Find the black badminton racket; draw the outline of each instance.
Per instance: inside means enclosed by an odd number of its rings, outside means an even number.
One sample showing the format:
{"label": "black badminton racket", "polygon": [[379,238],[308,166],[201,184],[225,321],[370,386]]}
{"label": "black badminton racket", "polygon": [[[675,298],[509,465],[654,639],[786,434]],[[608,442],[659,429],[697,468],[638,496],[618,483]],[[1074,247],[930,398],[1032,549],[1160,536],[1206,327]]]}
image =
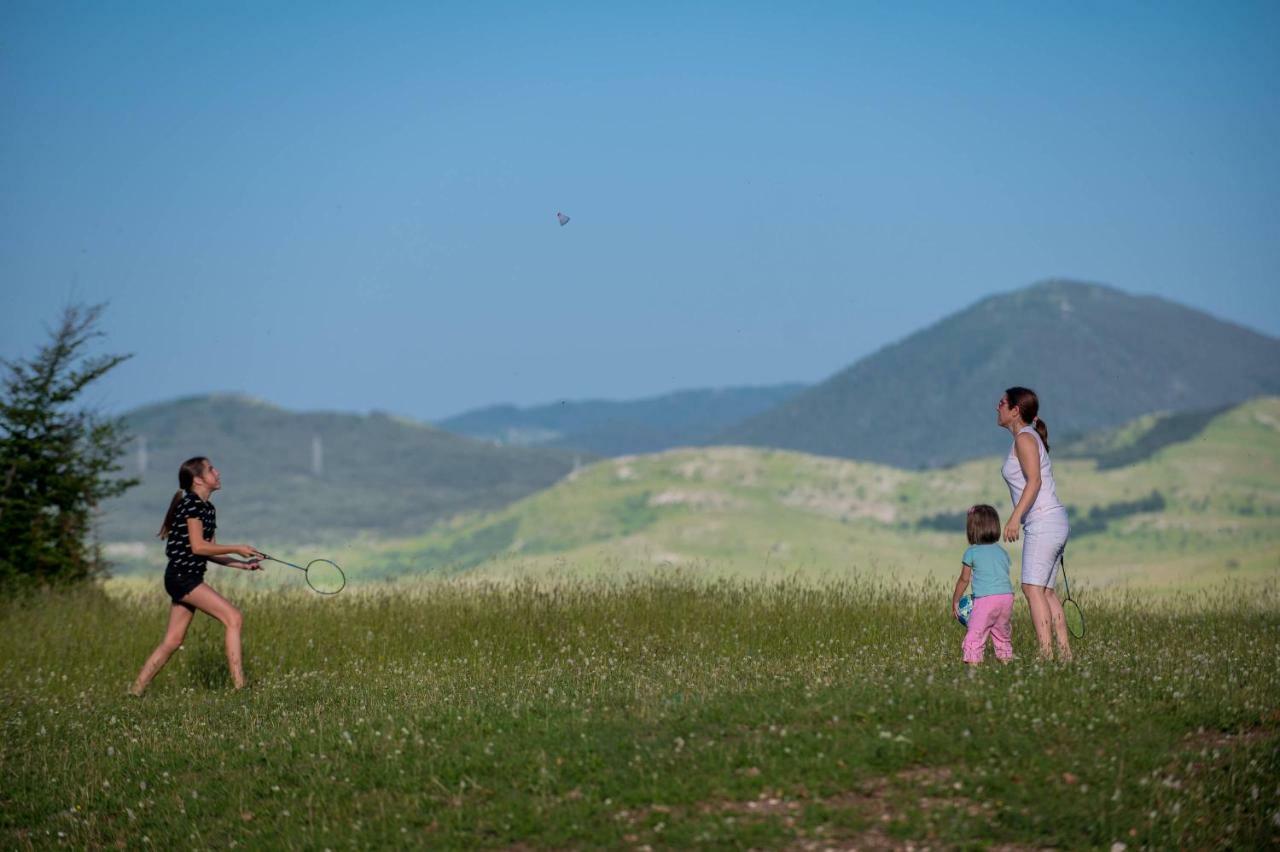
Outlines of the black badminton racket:
{"label": "black badminton racket", "polygon": [[1085,633],[1085,621],[1081,608],[1072,596],[1065,568],[1065,547],[1060,557],[1063,583],[1065,595],[1062,604],[1067,628],[1071,635],[1077,639],[1082,638]]}
{"label": "black badminton racket", "polygon": [[311,589],[320,594],[332,595],[342,591],[346,584],[345,574],[337,563],[327,559],[316,559],[309,562],[305,567],[259,552],[262,559],[279,563],[303,572],[307,583]]}

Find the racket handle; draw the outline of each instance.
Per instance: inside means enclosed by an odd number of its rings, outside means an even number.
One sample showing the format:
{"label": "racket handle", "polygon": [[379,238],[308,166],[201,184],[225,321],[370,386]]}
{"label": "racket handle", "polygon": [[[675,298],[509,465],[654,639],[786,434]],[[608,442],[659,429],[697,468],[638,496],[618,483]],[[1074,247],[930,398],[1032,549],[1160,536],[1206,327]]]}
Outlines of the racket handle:
{"label": "racket handle", "polygon": [[292,563],[269,555],[260,551],[261,557],[265,560],[271,561],[286,565],[305,572],[307,570],[301,566]]}

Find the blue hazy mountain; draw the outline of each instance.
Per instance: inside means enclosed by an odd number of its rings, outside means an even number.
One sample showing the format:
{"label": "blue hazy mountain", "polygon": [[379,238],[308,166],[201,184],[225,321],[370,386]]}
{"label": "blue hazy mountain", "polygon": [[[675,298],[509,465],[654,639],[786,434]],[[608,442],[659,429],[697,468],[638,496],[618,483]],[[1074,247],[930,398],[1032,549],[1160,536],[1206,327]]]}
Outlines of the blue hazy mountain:
{"label": "blue hazy mountain", "polygon": [[1280,340],[1158,297],[1133,295],[1102,285],[1056,280],[985,299],[872,354],[779,405],[717,434],[716,443],[765,446],[884,463],[907,468],[935,467],[998,451],[1008,445],[1008,435],[994,425],[995,406],[1005,387],[1020,385],[1036,389],[1052,442],[1117,425],[1149,413],[1205,411],[1280,391]]}
{"label": "blue hazy mountain", "polygon": [[510,405],[497,405],[476,409],[438,422],[444,430],[506,445],[568,448],[604,456],[613,456],[654,452],[676,447],[703,444],[732,425],[774,407],[801,392],[806,386],[794,383],[768,386],[688,390],[629,401],[586,400],[561,402],[522,408]]}

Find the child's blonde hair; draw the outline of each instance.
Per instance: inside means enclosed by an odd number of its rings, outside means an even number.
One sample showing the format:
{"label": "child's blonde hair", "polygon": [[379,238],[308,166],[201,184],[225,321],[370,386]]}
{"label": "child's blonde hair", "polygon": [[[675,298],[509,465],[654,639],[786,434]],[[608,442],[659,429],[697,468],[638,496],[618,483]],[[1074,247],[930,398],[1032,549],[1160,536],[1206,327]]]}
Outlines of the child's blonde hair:
{"label": "child's blonde hair", "polygon": [[966,531],[968,540],[971,545],[996,543],[1000,537],[1000,520],[997,512],[992,506],[985,504],[977,504],[969,508],[967,515]]}

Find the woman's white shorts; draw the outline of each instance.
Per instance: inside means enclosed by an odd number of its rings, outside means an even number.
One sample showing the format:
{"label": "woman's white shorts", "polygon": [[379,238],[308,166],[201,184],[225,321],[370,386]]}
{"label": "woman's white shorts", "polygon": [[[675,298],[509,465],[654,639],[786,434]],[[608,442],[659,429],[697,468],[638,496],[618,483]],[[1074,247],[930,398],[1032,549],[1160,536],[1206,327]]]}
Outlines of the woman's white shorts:
{"label": "woman's white shorts", "polygon": [[1029,515],[1023,527],[1024,537],[1022,556],[1021,583],[1050,588],[1055,584],[1059,565],[1069,536],[1069,526],[1066,509],[1055,509]]}

